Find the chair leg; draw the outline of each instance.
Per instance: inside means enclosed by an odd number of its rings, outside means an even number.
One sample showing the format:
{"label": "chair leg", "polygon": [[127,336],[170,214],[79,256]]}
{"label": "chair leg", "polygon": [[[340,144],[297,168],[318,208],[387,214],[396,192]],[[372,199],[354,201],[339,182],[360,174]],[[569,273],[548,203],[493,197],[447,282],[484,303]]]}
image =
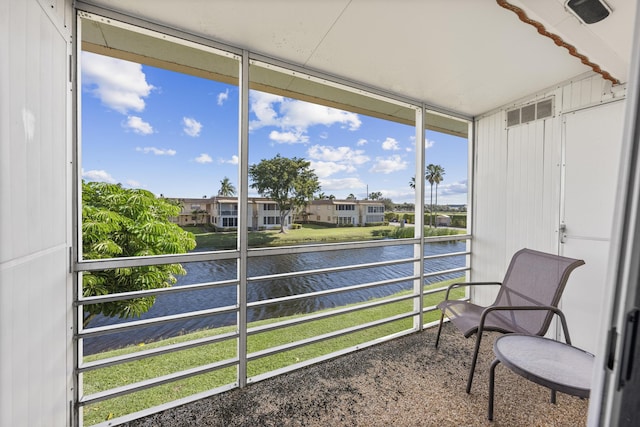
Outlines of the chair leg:
{"label": "chair leg", "polygon": [[443,325],[444,315],[444,311],[441,315],[441,317],[438,330],[435,344],[435,348],[438,348],[441,331]]}
{"label": "chair leg", "polygon": [[488,417],[487,417],[489,421],[493,421],[494,407],[494,399],[495,377],[495,370],[496,366],[501,362],[496,358],[492,363],[490,367],[489,388],[488,411]]}
{"label": "chair leg", "polygon": [[470,395],[472,385],[475,368],[477,362],[480,345],[482,337],[482,332],[480,329],[477,333],[475,348],[470,369],[467,385],[466,392]]}

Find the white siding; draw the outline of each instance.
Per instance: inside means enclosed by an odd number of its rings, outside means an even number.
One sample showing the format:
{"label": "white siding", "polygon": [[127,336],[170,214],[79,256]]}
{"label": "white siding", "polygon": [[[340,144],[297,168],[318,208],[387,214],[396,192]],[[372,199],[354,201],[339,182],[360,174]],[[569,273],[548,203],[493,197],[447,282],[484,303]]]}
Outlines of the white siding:
{"label": "white siding", "polygon": [[507,171],[505,196],[508,202],[505,213],[506,230],[505,249],[508,256],[525,246],[548,252],[557,252],[557,240],[556,227],[558,215],[560,180],[560,145],[553,135],[553,120],[540,120],[526,125],[516,126],[508,129],[507,150]]}
{"label": "white siding", "polygon": [[70,210],[68,104],[70,85],[68,75],[70,29],[71,1],[23,0],[2,3],[0,17],[1,74],[0,121],[0,290],[0,417],[0,426],[68,426],[72,381],[71,297],[68,252],[70,244]]}
{"label": "white siding", "polygon": [[[565,237],[560,249],[562,255],[585,259],[586,265],[575,272],[563,296],[561,307],[571,328],[571,339],[584,350],[594,353],[598,350],[598,336],[593,332],[598,330],[602,322],[603,302],[606,292],[606,276],[615,200],[622,135],[625,102],[613,102],[602,106],[575,111],[564,116],[564,149],[566,166],[564,172],[564,198],[562,218],[566,225]],[[574,159],[585,159],[578,163]]]}
{"label": "white siding", "polygon": [[[500,112],[480,121],[476,127],[477,140],[475,150],[475,162],[473,218],[473,233],[472,280],[479,281],[500,280],[508,261],[508,256],[505,252],[506,222],[505,214],[506,210],[505,184],[506,178],[507,150],[504,113]],[[476,293],[474,297],[479,304],[487,304],[491,302],[491,297]]]}
{"label": "white siding", "polygon": [[[472,268],[471,279],[475,281],[501,280],[513,253],[524,247],[555,253],[560,253],[558,229],[560,223],[562,174],[562,123],[563,113],[590,106],[595,108],[613,99],[614,94],[607,83],[598,76],[583,76],[544,93],[538,94],[480,118],[477,122],[476,154],[473,203],[474,215]],[[553,117],[507,128],[506,123],[506,111],[514,107],[543,99],[554,95],[555,113]],[[495,296],[495,291],[483,288],[471,296],[480,304],[490,304]],[[593,162],[588,152],[578,161]],[[616,91],[615,96],[620,97],[625,91]]]}

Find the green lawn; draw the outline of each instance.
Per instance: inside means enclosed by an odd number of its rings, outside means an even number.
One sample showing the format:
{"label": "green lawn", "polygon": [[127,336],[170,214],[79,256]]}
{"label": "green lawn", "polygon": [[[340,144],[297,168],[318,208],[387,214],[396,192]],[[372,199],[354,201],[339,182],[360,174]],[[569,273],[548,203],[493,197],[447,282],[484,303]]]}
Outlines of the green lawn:
{"label": "green lawn", "polygon": [[[235,357],[237,350],[236,339],[224,341],[84,373],[84,394],[91,394],[112,388]],[[87,406],[84,410],[84,424],[90,425],[218,387],[236,382],[236,367],[231,367],[160,386]],[[249,336],[247,345],[249,353],[362,324],[411,311],[413,301],[407,300],[318,320]],[[364,330],[252,361],[248,365],[248,376],[254,376],[327,354],[411,328],[413,321],[409,318],[403,320]],[[225,327],[196,332],[142,346],[134,346],[85,357],[85,362],[196,339],[235,331],[235,327]],[[433,306],[444,298],[442,291],[424,298],[424,307]],[[425,324],[438,318],[438,312],[431,312],[424,316]],[[288,317],[251,323],[250,327],[288,319]],[[445,286],[460,279],[429,285],[425,290]],[[458,289],[452,297],[459,298],[464,297],[464,290]]]}

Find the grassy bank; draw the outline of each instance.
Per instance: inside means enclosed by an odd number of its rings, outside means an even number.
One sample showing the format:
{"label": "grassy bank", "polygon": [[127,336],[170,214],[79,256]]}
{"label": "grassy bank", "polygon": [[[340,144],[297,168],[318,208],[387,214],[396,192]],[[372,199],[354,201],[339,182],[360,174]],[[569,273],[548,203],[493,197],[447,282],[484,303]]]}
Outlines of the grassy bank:
{"label": "grassy bank", "polygon": [[[356,241],[377,240],[387,238],[408,238],[413,237],[414,231],[413,227],[386,226],[366,227],[333,227],[329,228],[305,223],[300,229],[289,230],[285,233],[281,233],[277,230],[253,231],[248,232],[248,241],[249,247],[283,246],[313,243],[330,243]],[[237,232],[209,232],[199,227],[184,227],[184,229],[193,233],[196,238],[197,248],[234,249],[237,244]],[[425,236],[435,236],[463,234],[465,230],[442,228],[435,228],[425,227]]]}
{"label": "grassy bank", "polygon": [[[89,372],[84,375],[84,393],[90,394],[132,383],[236,357],[237,353],[236,339],[225,341],[189,349]],[[85,408],[84,423],[89,425],[218,387],[236,382],[236,367],[231,367],[90,405]],[[253,353],[261,350],[389,317],[412,310],[412,300],[407,300],[274,330],[248,336],[248,352]],[[274,355],[256,359],[248,363],[248,375],[253,376],[314,358],[411,328],[413,323],[410,318],[313,344]],[[204,330],[141,346],[137,345],[86,357],[85,362],[102,359],[167,345],[235,331],[233,326]],[[424,297],[424,307],[433,306],[443,299],[443,291]],[[304,316],[299,315],[251,323],[250,328],[273,322]],[[435,312],[425,315],[425,323],[435,320],[440,316]],[[457,279],[430,285],[424,289],[431,289],[447,285]],[[463,297],[463,290],[458,290],[454,297]]]}

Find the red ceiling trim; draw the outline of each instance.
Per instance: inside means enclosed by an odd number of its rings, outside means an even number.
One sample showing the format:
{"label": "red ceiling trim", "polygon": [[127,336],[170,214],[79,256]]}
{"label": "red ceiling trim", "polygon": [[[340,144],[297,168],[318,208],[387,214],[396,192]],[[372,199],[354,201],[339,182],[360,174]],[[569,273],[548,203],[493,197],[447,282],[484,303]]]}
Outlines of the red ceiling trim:
{"label": "red ceiling trim", "polygon": [[601,75],[605,79],[610,81],[614,84],[620,84],[619,80],[615,78],[609,73],[605,71],[598,65],[590,61],[588,57],[578,52],[575,46],[567,43],[558,35],[548,32],[544,26],[544,25],[537,21],[530,19],[522,9],[509,3],[505,0],[496,0],[500,6],[515,13],[521,21],[533,26],[537,29],[538,33],[544,36],[551,38],[557,46],[563,47],[567,49],[570,55],[578,58],[583,64],[588,66],[593,69],[593,71]]}

